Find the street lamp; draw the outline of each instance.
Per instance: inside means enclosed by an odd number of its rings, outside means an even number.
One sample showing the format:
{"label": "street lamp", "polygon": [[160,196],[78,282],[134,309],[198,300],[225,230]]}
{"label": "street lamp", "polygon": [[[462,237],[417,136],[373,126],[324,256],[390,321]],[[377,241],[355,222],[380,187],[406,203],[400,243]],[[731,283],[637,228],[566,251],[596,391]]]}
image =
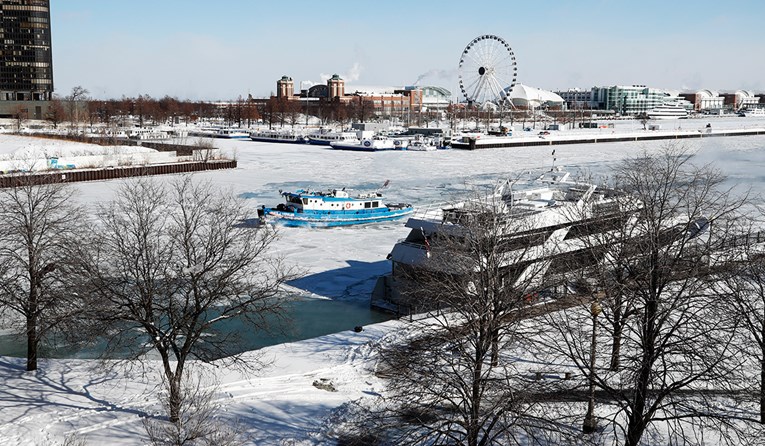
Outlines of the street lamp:
{"label": "street lamp", "polygon": [[599,301],[601,293],[593,293],[593,299],[590,308],[590,312],[592,319],[592,331],[590,351],[589,380],[589,392],[588,407],[583,424],[583,432],[587,434],[595,432],[597,425],[597,421],[594,415],[595,395],[595,370],[596,338],[597,316],[603,311]]}
{"label": "street lamp", "polygon": [[305,122],[305,126],[307,129],[308,125],[308,99],[309,97],[308,92],[308,88],[303,87],[304,83],[310,87],[311,82],[309,81],[300,81],[300,84],[301,94],[303,94],[304,108]]}

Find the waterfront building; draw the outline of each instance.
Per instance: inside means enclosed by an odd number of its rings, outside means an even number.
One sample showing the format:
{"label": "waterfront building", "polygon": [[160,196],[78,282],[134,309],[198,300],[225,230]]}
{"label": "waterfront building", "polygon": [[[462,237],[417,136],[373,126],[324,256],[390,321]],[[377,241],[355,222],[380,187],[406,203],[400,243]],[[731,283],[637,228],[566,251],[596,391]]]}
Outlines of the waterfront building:
{"label": "waterfront building", "polygon": [[418,88],[416,89],[397,89],[393,87],[359,87],[352,93],[345,96],[341,100],[350,104],[364,102],[371,105],[374,113],[379,116],[389,117],[406,115],[409,120],[413,113],[419,113],[423,110],[422,105],[422,90]]}
{"label": "waterfront building", "polygon": [[444,88],[433,86],[409,86],[401,88],[391,87],[355,87],[351,93],[346,87],[345,80],[335,73],[327,80],[326,84],[316,84],[295,94],[293,79],[286,75],[277,80],[277,97],[301,102],[305,111],[311,113],[316,112],[325,105],[339,103],[351,106],[369,106],[371,113],[380,116],[408,116],[428,110],[444,110],[450,105],[451,93]]}
{"label": "waterfront building", "polygon": [[421,95],[421,99],[423,111],[439,111],[446,110],[452,101],[452,95],[450,91],[442,87],[434,86],[408,86],[403,89],[410,91],[414,91],[419,90]]}
{"label": "waterfront building", "polygon": [[645,85],[634,85],[630,86],[592,87],[592,102],[596,108],[604,110],[611,110],[618,114],[626,116],[633,116],[646,113],[658,106],[673,101],[673,98],[663,90],[659,89],[646,87]]}
{"label": "waterfront building", "polygon": [[564,99],[556,93],[521,84],[516,84],[510,91],[506,88],[507,97],[514,108],[523,109],[535,109],[539,108],[558,109],[562,109],[565,103]]}
{"label": "waterfront building", "polygon": [[0,0],[0,66],[0,117],[14,117],[22,115],[26,118],[42,119],[49,106],[53,91],[53,81],[51,35],[49,0]]}
{"label": "waterfront building", "polygon": [[681,93],[678,95],[690,102],[694,111],[702,113],[719,113],[724,107],[724,99],[717,91],[705,89],[694,92],[689,92]]}
{"label": "waterfront building", "polygon": [[554,93],[561,97],[564,102],[567,109],[590,109],[595,107],[592,102],[593,90],[582,90],[578,88],[574,88],[563,91],[557,91]]}
{"label": "waterfront building", "polygon": [[726,108],[736,111],[747,108],[754,108],[758,106],[761,99],[751,91],[745,90],[738,90],[732,93],[721,93],[721,95],[724,99],[724,104]]}

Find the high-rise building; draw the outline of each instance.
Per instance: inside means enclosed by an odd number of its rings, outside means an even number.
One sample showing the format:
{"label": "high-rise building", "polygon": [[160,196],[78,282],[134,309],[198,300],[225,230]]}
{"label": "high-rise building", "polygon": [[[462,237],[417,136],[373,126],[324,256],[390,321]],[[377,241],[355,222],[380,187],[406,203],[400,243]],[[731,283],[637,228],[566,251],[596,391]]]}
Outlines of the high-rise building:
{"label": "high-rise building", "polygon": [[52,95],[53,87],[50,12],[50,0],[0,0],[0,103],[5,102],[5,106],[0,107],[0,115],[6,115],[12,102],[14,107],[33,107],[28,110],[28,118],[40,118],[42,106],[33,104],[37,101],[49,101]]}

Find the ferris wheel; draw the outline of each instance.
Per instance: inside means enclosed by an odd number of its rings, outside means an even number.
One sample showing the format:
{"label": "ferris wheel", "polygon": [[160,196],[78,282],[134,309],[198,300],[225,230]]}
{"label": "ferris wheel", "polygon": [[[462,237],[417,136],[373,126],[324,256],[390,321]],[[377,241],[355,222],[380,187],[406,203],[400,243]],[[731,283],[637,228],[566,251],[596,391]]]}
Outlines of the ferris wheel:
{"label": "ferris wheel", "polygon": [[462,52],[458,68],[459,86],[463,96],[470,103],[484,104],[489,102],[499,104],[506,100],[509,93],[515,85],[517,73],[516,59],[511,47],[506,41],[496,35],[481,35],[470,42]]}

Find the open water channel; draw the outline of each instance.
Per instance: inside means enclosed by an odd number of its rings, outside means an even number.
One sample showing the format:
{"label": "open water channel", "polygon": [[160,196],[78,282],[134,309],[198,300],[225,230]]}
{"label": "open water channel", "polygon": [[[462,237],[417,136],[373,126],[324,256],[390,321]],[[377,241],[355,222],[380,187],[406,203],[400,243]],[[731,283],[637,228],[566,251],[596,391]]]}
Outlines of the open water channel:
{"label": "open water channel", "polygon": [[[287,317],[290,321],[282,329],[271,332],[249,330],[240,320],[233,320],[220,327],[221,334],[236,333],[242,337],[242,351],[258,349],[263,347],[301,340],[352,329],[357,326],[362,326],[388,320],[393,316],[381,312],[370,310],[368,303],[349,301],[337,301],[322,299],[300,299],[289,303],[286,307]],[[85,346],[69,345],[42,345],[39,356],[47,358],[74,358],[87,359],[99,357],[104,348],[103,343]],[[0,356],[11,356],[24,357],[26,353],[26,340],[16,335],[4,334],[0,336]],[[230,353],[240,353],[234,350]]]}

